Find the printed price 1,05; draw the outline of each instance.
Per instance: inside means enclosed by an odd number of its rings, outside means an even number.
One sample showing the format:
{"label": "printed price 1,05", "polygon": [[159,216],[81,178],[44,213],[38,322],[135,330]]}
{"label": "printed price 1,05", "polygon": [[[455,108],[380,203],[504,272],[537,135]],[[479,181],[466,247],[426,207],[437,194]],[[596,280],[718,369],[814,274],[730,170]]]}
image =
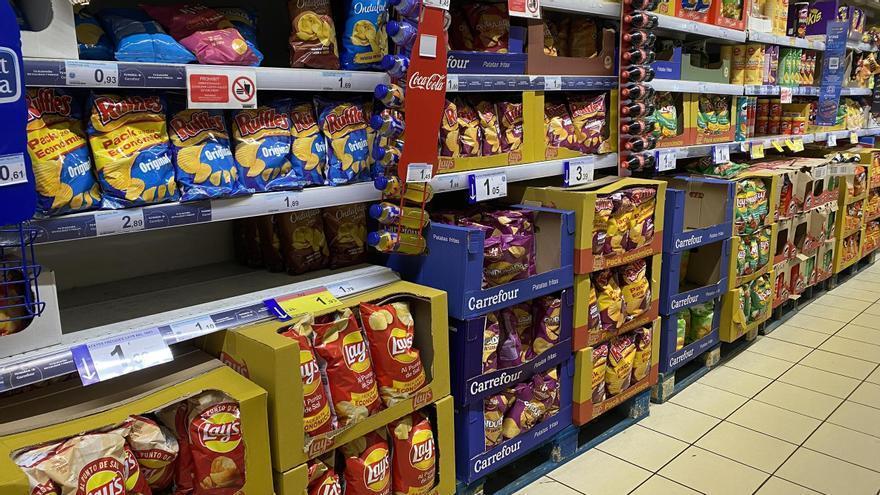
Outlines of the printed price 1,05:
{"label": "printed price 1,05", "polygon": [[505,171],[493,174],[481,175],[469,174],[470,196],[469,198],[470,202],[480,202],[507,196],[507,179]]}

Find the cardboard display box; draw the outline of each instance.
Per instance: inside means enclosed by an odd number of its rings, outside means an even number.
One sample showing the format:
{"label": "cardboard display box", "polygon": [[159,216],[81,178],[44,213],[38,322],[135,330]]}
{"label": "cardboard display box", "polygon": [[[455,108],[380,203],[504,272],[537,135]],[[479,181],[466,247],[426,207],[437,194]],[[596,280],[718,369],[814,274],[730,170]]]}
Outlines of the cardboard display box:
{"label": "cardboard display box", "polygon": [[[655,122],[655,128],[652,135],[657,138],[657,148],[664,148],[679,147],[693,144],[691,135],[685,126],[688,120],[687,113],[691,108],[685,104],[685,94],[677,92],[661,92],[656,94],[655,101],[656,109],[652,115]],[[654,62],[659,65],[665,62]]]}
{"label": "cardboard display box", "polygon": [[728,281],[731,251],[731,239],[726,239],[710,244],[705,244],[687,251],[687,264],[683,271],[682,264],[686,252],[662,253],[664,278],[663,276],[660,287],[660,312],[664,315],[670,315],[688,307],[704,303],[720,296],[728,290]]}
{"label": "cardboard display box", "polygon": [[[746,290],[746,287],[738,287],[724,294],[722,301],[721,318],[719,330],[719,337],[721,342],[730,343],[735,341],[744,335],[753,332],[760,324],[769,319],[772,314],[774,295],[771,293],[767,301],[766,308],[758,317],[750,321],[745,320],[739,305],[739,295],[741,291]],[[770,282],[770,287],[773,288],[776,281],[775,273],[771,270],[767,272]]]}
{"label": "cardboard display box", "polygon": [[749,12],[751,8],[751,0],[745,0],[741,3],[739,15],[734,12],[725,11],[726,4],[722,2],[713,2],[710,11],[710,24],[716,25],[721,27],[743,31],[748,23],[749,16]]}
{"label": "cardboard display box", "polygon": [[721,143],[733,141],[735,130],[735,119],[736,113],[732,96],[726,95],[708,95],[713,108],[701,110],[700,98],[703,96],[705,105],[705,96],[699,94],[688,94],[684,105],[688,108],[685,114],[687,118],[686,125],[687,132],[692,133],[694,145]]}
{"label": "cardboard display box", "polygon": [[448,321],[445,292],[405,282],[394,283],[341,300],[343,307],[356,307],[361,301],[385,304],[397,301],[408,301],[415,324],[413,347],[419,350],[427,382],[410,397],[359,422],[334,431],[308,438],[304,434],[303,411],[303,389],[300,367],[300,349],[296,340],[280,335],[289,326],[289,322],[270,321],[208,336],[204,343],[206,350],[220,357],[228,365],[267,390],[269,395],[269,431],[271,436],[272,466],[275,471],[283,473],[303,463],[425,406],[450,394],[449,373]]}
{"label": "cardboard display box", "polygon": [[733,209],[735,185],[732,181],[710,177],[690,176],[677,176],[668,180],[666,195],[664,241],[663,253],[674,253],[730,238],[733,224]]}
{"label": "cardboard display box", "polygon": [[864,239],[863,230],[859,230],[847,237],[839,236],[837,240],[838,243],[835,248],[834,263],[834,274],[839,273],[855,263],[861,258],[862,246]]}
{"label": "cardboard display box", "polygon": [[595,56],[587,58],[558,56],[552,57],[544,53],[544,44],[545,22],[540,19],[528,19],[527,48],[527,73],[539,75],[584,75],[607,76],[614,75],[614,71],[616,59],[615,54],[617,49],[615,32],[611,29],[603,29],[601,37],[601,47]]}
{"label": "cardboard display box", "polygon": [[132,415],[149,413],[209,390],[221,391],[239,403],[242,441],[245,445],[245,485],[242,492],[257,494],[272,494],[271,470],[266,412],[267,396],[265,391],[204,353],[196,351],[187,351],[170,362],[85,388],[73,379],[4,398],[0,404],[0,494],[29,494],[29,483],[24,473],[11,459],[11,453],[28,447],[65,439],[87,432],[119,424]]}
{"label": "cardboard display box", "polygon": [[[600,145],[597,154],[604,154],[617,152],[619,119],[618,113],[619,97],[617,89],[608,90],[609,95],[606,99],[605,119],[607,136]],[[539,92],[536,93],[541,109],[541,125],[542,133],[538,140],[540,149],[535,153],[539,157],[533,161],[573,158],[585,156],[583,153],[563,147],[548,145],[546,137],[547,129],[543,119],[543,110],[545,103],[545,93]],[[524,95],[524,100],[528,97]]]}
{"label": "cardboard display box", "polygon": [[524,52],[524,47],[526,30],[523,26],[511,25],[509,29],[507,53],[499,53],[478,51],[450,50],[447,55],[447,66],[448,74],[525,74],[527,56]]}
{"label": "cardboard display box", "polygon": [[742,275],[738,275],[737,265],[738,261],[738,257],[741,249],[749,249],[744,244],[743,238],[753,238],[753,235],[733,236],[731,241],[728,277],[728,290],[732,290],[735,288],[751,282],[771,270],[774,262],[774,253],[776,253],[777,232],[778,224],[763,227],[764,231],[769,231],[769,258],[767,263],[758,267],[753,273]]}
{"label": "cardboard display box", "polygon": [[721,297],[715,298],[711,331],[706,335],[684,345],[681,349],[677,349],[678,331],[678,318],[681,313],[690,309],[686,308],[671,315],[661,317],[661,332],[659,366],[659,372],[665,374],[675,370],[717,345],[719,341],[719,331],[721,311]]}

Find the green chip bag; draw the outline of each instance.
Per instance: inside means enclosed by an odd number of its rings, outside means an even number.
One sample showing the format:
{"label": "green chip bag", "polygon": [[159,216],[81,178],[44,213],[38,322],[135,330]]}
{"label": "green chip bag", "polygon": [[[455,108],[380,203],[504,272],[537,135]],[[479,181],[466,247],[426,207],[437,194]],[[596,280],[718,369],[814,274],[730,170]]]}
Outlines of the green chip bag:
{"label": "green chip bag", "polygon": [[712,330],[712,325],[714,317],[714,312],[715,304],[713,300],[708,302],[694,306],[689,309],[690,315],[690,325],[685,339],[688,344],[698,340],[708,335]]}
{"label": "green chip bag", "polygon": [[690,313],[687,309],[682,311],[677,314],[677,326],[676,330],[677,334],[676,346],[676,350],[680,350],[684,347],[690,323]]}
{"label": "green chip bag", "polygon": [[762,268],[770,262],[771,253],[770,252],[771,235],[772,233],[771,228],[768,227],[760,230],[757,236],[758,244],[758,269]]}
{"label": "green chip bag", "polygon": [[753,273],[757,272],[759,268],[763,266],[759,264],[760,251],[757,236],[750,236],[744,239],[744,243],[747,238],[748,246],[748,251],[747,260],[749,265],[749,269],[748,273]]}

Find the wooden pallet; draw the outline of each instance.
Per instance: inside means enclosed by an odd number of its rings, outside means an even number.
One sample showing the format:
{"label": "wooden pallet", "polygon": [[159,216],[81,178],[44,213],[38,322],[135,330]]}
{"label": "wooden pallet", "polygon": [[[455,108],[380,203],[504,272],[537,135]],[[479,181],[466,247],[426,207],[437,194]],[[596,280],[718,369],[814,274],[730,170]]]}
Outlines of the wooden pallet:
{"label": "wooden pallet", "polygon": [[665,374],[661,372],[658,377],[658,382],[651,390],[651,401],[655,403],[663,403],[705,375],[720,362],[721,354],[721,343],[715,347],[707,350],[701,355],[695,358],[679,368]]}

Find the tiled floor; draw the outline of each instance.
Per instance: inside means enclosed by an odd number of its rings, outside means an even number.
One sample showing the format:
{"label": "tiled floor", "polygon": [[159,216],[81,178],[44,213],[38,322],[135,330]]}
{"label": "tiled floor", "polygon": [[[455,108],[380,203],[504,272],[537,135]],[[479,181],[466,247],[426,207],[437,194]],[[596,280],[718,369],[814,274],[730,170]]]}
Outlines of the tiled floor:
{"label": "tiled floor", "polygon": [[745,351],[715,369],[663,405],[651,404],[649,417],[561,467],[516,495],[728,495],[788,495],[811,494],[844,495],[880,495],[880,263],[819,298],[768,336],[760,338]]}

